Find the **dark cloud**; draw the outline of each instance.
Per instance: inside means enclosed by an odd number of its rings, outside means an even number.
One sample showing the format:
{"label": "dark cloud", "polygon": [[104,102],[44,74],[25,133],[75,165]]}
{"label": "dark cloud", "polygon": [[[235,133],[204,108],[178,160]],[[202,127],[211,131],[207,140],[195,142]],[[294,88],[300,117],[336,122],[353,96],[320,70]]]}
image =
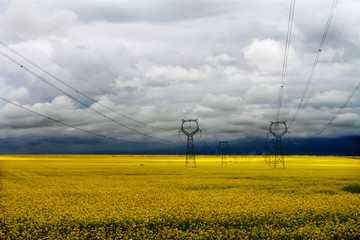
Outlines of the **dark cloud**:
{"label": "dark cloud", "polygon": [[[203,138],[210,141],[265,136],[271,122],[275,117],[279,93],[288,16],[289,3],[285,1],[173,1],[163,0],[137,1],[62,1],[55,3],[50,1],[35,0],[31,1],[4,1],[0,16],[1,24],[0,33],[6,46],[0,46],[1,50],[36,74],[35,75],[14,64],[4,57],[0,57],[0,95],[25,107],[62,122],[105,136],[146,143],[143,147],[147,149],[164,144],[154,138],[169,140],[172,147],[179,142],[178,133],[182,119],[198,119],[203,132]],[[331,6],[330,2],[322,0],[317,2],[305,1],[296,4],[294,23],[287,68],[281,112],[281,119],[291,124],[291,134],[300,137],[314,136],[336,116],[332,124],[322,134],[331,136],[360,135],[358,93],[342,112],[338,111],[358,82],[359,71],[359,7],[350,0],[339,2],[321,55],[302,107],[293,123],[291,122],[301,98],[312,67]],[[109,151],[116,149],[117,143],[108,143],[106,139],[99,139],[101,147],[95,148],[95,136],[49,120],[2,101],[0,107],[1,139],[18,139],[21,151],[26,151],[26,141],[38,151],[47,147],[53,150],[68,145],[69,152],[84,151],[87,146],[95,151],[102,152],[107,144]],[[71,89],[12,52],[8,47],[13,49],[73,88]],[[135,145],[125,144],[121,151],[139,148]],[[45,80],[60,89],[53,89]]]}

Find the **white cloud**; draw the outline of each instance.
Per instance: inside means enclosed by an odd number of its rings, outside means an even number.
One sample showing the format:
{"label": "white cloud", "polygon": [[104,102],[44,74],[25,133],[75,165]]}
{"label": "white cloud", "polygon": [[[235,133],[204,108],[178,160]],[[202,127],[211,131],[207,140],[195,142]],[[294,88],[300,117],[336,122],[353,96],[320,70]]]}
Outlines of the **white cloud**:
{"label": "white cloud", "polygon": [[64,9],[55,9],[49,14],[45,9],[38,6],[30,2],[11,1],[8,6],[7,10],[3,17],[3,22],[11,31],[21,35],[21,36],[36,37],[47,35],[62,35],[58,31],[63,32],[72,27],[75,22],[77,18],[75,13],[71,11]]}
{"label": "white cloud", "polygon": [[40,59],[42,60],[41,64],[45,64],[46,60],[47,62],[51,56],[53,52],[53,44],[51,41],[47,40],[44,38],[40,38],[38,39],[34,39],[29,41],[23,42],[9,46],[12,48],[20,54],[26,57],[29,56],[36,56],[37,63],[39,64],[39,58],[46,58],[44,59]]}
{"label": "white cloud", "polygon": [[246,91],[244,95],[244,99],[249,103],[275,103],[278,97],[279,93],[279,86],[274,85],[262,84],[258,84],[260,85],[252,86]]}
{"label": "white cloud", "polygon": [[57,110],[75,109],[75,106],[73,102],[69,97],[65,96],[58,96],[54,99],[53,99],[51,103],[53,108]]}
{"label": "white cloud", "polygon": [[345,129],[350,128],[348,127],[359,128],[360,126],[360,119],[358,114],[352,113],[348,113],[344,112],[346,113],[339,114],[333,122],[332,126],[333,125],[337,127],[341,127]]}
{"label": "white cloud", "polygon": [[28,89],[24,87],[20,87],[20,88],[13,91],[7,94],[7,98],[14,99],[21,99],[26,98],[30,96]]}
{"label": "white cloud", "polygon": [[153,86],[161,86],[175,84],[194,83],[208,80],[214,78],[215,74],[214,70],[208,66],[204,65],[206,66],[201,66],[197,68],[187,68],[180,66],[156,66],[151,69],[151,71],[146,74],[146,79],[150,80],[149,84]]}
{"label": "white cloud", "polygon": [[115,83],[114,90],[116,91],[120,94],[125,94],[128,96],[139,93],[143,87],[143,85],[139,79],[137,78],[130,79],[124,80],[120,78],[115,81]]}
{"label": "white cloud", "polygon": [[271,39],[266,39],[264,40],[254,40],[249,46],[244,49],[244,56],[248,63],[253,66],[261,70],[262,71],[279,73],[281,69],[281,67],[283,52],[281,48],[279,43]]}
{"label": "white cloud", "polygon": [[[57,77],[106,105],[130,117],[152,124],[166,126],[167,132],[157,132],[153,129],[120,116],[92,102],[60,84],[39,70],[26,63],[36,73],[89,104],[93,108],[118,120],[123,121],[126,125],[152,133],[167,136],[172,132],[182,118],[200,118],[200,124],[217,125],[210,131],[215,136],[237,136],[241,130],[241,136],[263,136],[275,112],[279,92],[288,17],[288,2],[284,0],[270,1],[206,1],[198,0],[181,2],[154,0],[145,5],[140,1],[61,1],[55,4],[51,1],[38,0],[31,3],[36,12],[23,1],[7,1],[0,10],[1,24],[12,32],[0,28],[0,33],[7,44]],[[352,0],[344,0],[339,3],[314,77],[323,76],[319,81],[314,79],[310,87],[318,92],[307,96],[293,126],[301,136],[309,136],[331,119],[358,82],[359,70],[359,48],[360,31],[356,31],[360,19],[359,8],[354,8],[330,61],[326,61],[338,30],[345,18]],[[135,135],[70,99],[44,83],[35,76],[23,70],[4,58],[0,58],[1,94],[43,114],[92,130],[114,136],[127,131],[126,137]],[[281,115],[291,119],[304,87],[315,56],[330,7],[326,1],[315,2],[303,1],[297,3],[290,48]],[[20,133],[32,125],[41,131],[41,123],[49,128],[48,121],[28,113],[14,114],[4,102],[0,118]],[[360,110],[356,106],[356,95],[345,113],[360,114]],[[350,122],[357,120],[350,116],[343,126],[357,127]],[[7,51],[13,57],[23,63],[22,59]],[[65,35],[59,34],[56,28],[60,29]],[[69,72],[73,72],[82,78],[76,77]],[[57,125],[56,131],[63,128]],[[16,38],[11,32],[21,37]],[[37,11],[46,18],[40,17]],[[26,118],[26,124],[21,123]]]}
{"label": "white cloud", "polygon": [[349,95],[349,93],[344,91],[333,90],[329,90],[329,91],[318,93],[320,92],[315,93],[314,96],[308,99],[307,100],[308,103],[315,104],[339,104],[344,103],[347,99]]}
{"label": "white cloud", "polygon": [[[272,39],[268,39],[260,40],[255,39],[251,44],[244,49],[244,58],[249,64],[257,69],[261,72],[272,74],[276,74],[281,76],[282,66],[283,68],[285,46],[276,41]],[[299,59],[292,46],[289,47],[287,70],[286,68],[286,73],[298,72],[300,65]]]}
{"label": "white cloud", "polygon": [[210,63],[215,64],[224,64],[233,63],[239,61],[236,58],[232,57],[227,54],[219,54],[221,55],[211,56],[205,59]]}
{"label": "white cloud", "polygon": [[235,97],[227,95],[214,95],[210,93],[205,95],[201,101],[201,105],[208,107],[215,110],[219,110],[225,112],[233,111],[237,111],[243,104],[243,100],[239,97]]}

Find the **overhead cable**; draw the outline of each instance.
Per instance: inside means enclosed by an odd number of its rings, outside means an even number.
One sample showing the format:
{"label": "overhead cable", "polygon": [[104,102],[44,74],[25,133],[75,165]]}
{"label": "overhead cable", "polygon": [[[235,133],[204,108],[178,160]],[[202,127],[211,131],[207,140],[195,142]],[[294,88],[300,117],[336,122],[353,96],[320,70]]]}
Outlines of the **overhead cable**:
{"label": "overhead cable", "polygon": [[281,110],[283,94],[285,81],[286,76],[288,59],[290,44],[291,36],[292,32],[292,28],[294,16],[295,4],[295,0],[291,0],[290,7],[288,22],[287,32],[286,39],[285,50],[284,54],[282,71],[281,80],[280,90],[279,95],[277,109],[276,118],[275,116],[276,121],[279,121],[280,111]]}
{"label": "overhead cable", "polygon": [[25,60],[34,66],[48,75],[54,79],[82,96],[95,103],[110,111],[115,113],[127,119],[145,126],[158,129],[165,130],[165,129],[151,125],[146,123],[127,116],[99,102],[93,98],[88,95],[77,89],[76,89],[69,84],[65,82],[59,78],[50,73],[32,61],[11,48],[1,41],[0,42],[1,46],[2,45],[14,53],[21,58]]}
{"label": "overhead cable", "polygon": [[[105,94],[109,94],[109,93],[88,81],[79,75],[67,69],[65,69],[67,72],[84,82],[90,86],[100,91]],[[27,41],[25,40],[16,34],[0,24],[1,29],[2,28],[18,40],[22,42],[23,42]],[[60,67],[63,68],[63,67],[46,56],[45,56],[47,59],[55,64]],[[8,49],[14,52],[14,50],[9,47],[4,45],[4,43],[1,44],[8,48],[10,48]],[[43,54],[42,54],[43,56],[45,55]]]}
{"label": "overhead cable", "polygon": [[36,73],[17,61],[2,51],[0,51],[0,54],[4,56],[7,59],[12,62],[39,79],[57,90],[70,98],[103,117],[127,129],[142,135],[146,137],[165,142],[169,142],[171,141],[151,136],[146,133],[137,130],[133,128],[129,127],[122,123],[109,117],[98,111],[82,101],[74,97],[50,82]]}
{"label": "overhead cable", "polygon": [[[38,15],[48,24],[57,32],[61,35],[67,39],[76,47],[79,46],[71,40],[68,36],[55,25],[49,21],[46,17],[37,10],[32,4],[27,1],[23,0],[24,3],[28,6]],[[102,68],[106,71],[108,72],[116,79],[118,76],[103,64],[94,57],[91,55],[85,52],[82,52],[87,55],[87,57],[91,58],[94,63]]]}
{"label": "overhead cable", "polygon": [[62,121],[58,120],[55,119],[40,113],[35,111],[16,103],[9,100],[5,98],[1,97],[0,96],[0,100],[4,101],[15,106],[32,113],[52,121],[63,125],[69,127],[94,135],[98,137],[104,138],[115,141],[120,142],[126,142],[131,143],[138,144],[141,142],[130,141],[119,139],[107,136],[91,131],[75,126],[71,124],[66,123]]}
{"label": "overhead cable", "polygon": [[317,66],[320,55],[328,33],[331,23],[336,7],[337,3],[338,0],[334,0],[330,11],[326,25],[320,42],[315,59],[311,70],[304,90],[301,97],[295,113],[290,123],[289,128],[295,120],[299,111],[302,106],[304,99],[305,98],[312,79]]}
{"label": "overhead cable", "polygon": [[326,129],[331,126],[332,123],[336,118],[343,110],[352,99],[360,88],[360,80],[359,82],[353,90],[347,99],[338,110],[336,113],[330,120],[326,125],[326,126],[319,131],[311,140],[304,143],[300,143],[296,142],[295,141],[291,139],[290,134],[289,136],[290,140],[294,143],[298,145],[301,145],[308,144],[325,132]]}
{"label": "overhead cable", "polygon": [[[331,48],[331,52],[328,57],[326,63],[327,64],[329,64],[335,52],[335,50],[340,39],[342,35],[346,25],[353,10],[355,3],[355,1],[354,1],[350,8],[349,12],[347,14],[346,18],[345,18],[343,23],[341,27],[340,28],[339,33],[338,33],[335,41]],[[319,75],[317,79],[322,77],[323,72],[324,74],[325,69],[323,69],[323,70]],[[312,94],[313,90],[310,94],[310,97]],[[315,84],[318,82],[316,80]]]}
{"label": "overhead cable", "polygon": [[208,150],[208,152],[214,155],[215,154],[216,156],[216,151],[215,151],[209,147],[209,146],[203,137],[201,133],[200,137],[197,136]]}
{"label": "overhead cable", "polygon": [[317,134],[317,136],[321,135],[332,123],[336,118],[343,110],[351,100],[357,92],[359,90],[360,86],[360,80],[359,82],[355,88],[353,90],[347,99],[339,109],[337,112],[324,128]]}

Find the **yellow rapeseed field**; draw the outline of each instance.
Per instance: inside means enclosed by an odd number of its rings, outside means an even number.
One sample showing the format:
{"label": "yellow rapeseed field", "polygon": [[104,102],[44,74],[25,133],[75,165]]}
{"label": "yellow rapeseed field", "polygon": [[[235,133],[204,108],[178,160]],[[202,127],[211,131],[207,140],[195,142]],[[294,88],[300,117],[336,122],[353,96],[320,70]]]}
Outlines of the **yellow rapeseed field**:
{"label": "yellow rapeseed field", "polygon": [[86,156],[34,155],[1,155],[0,160],[0,202],[1,206],[0,239],[360,239],[360,158],[299,156],[285,156],[286,168],[273,168],[266,165],[262,156],[227,156],[228,165],[221,167],[221,158],[217,156],[197,156],[197,168],[185,167],[185,156],[100,156],[90,155]]}

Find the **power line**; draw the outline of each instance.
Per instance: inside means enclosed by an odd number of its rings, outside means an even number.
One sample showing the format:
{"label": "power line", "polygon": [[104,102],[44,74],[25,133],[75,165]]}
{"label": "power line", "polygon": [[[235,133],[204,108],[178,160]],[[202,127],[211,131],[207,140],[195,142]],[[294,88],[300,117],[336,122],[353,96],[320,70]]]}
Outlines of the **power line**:
{"label": "power line", "polygon": [[[285,80],[286,76],[288,59],[289,53],[290,45],[292,30],[292,26],[294,17],[295,5],[295,0],[291,0],[288,21],[285,49],[284,54],[282,71],[281,80],[280,90],[279,94],[277,110],[275,118],[277,120],[274,122],[270,121],[269,133],[271,133],[275,138],[275,144],[271,145],[269,141],[267,141],[267,148],[271,148],[274,158],[274,160],[269,159],[269,164],[273,163],[275,168],[278,163],[281,163],[284,169],[285,166],[283,154],[282,140],[281,139],[286,132],[288,131],[287,126],[285,121],[281,121],[279,120],[282,102]],[[284,125],[285,129],[280,131],[280,125]],[[272,127],[275,123],[275,128],[273,131]]]}
{"label": "power line", "polygon": [[[326,64],[329,64],[333,56],[335,51],[333,50],[336,48],[339,41],[342,35],[346,25],[353,10],[355,3],[355,1],[354,1],[348,13],[347,14],[346,18],[345,18],[343,23],[341,27],[334,43],[331,48],[331,53],[330,53],[328,58],[326,62]],[[322,69],[324,70],[320,73],[318,78],[321,78],[323,73],[324,73],[325,69]],[[311,91],[310,96],[312,95],[314,90]],[[317,80],[315,83],[316,86],[317,82]]]}
{"label": "power line", "polygon": [[120,142],[125,142],[138,144],[141,142],[129,141],[110,137],[100,134],[78,127],[50,117],[35,111],[21,105],[13,102],[5,98],[1,97],[0,96],[0,100],[4,101],[15,106],[34,114],[42,117],[52,121],[63,125],[69,127],[94,135],[98,137],[104,138]]}
{"label": "power line", "polygon": [[308,144],[314,140],[322,134],[332,123],[336,118],[343,110],[352,99],[360,88],[360,80],[359,82],[353,90],[347,99],[339,109],[336,113],[330,120],[326,125],[326,126],[319,131],[311,140],[304,143],[299,143],[291,139],[290,134],[289,137],[290,141],[294,143],[294,144],[301,145]]}
{"label": "power line", "polygon": [[196,138],[197,136],[199,140],[200,139],[203,144],[207,149],[209,153],[214,154],[212,155],[216,154],[216,151],[215,151],[209,147],[209,146],[205,140],[202,135],[202,131],[199,132],[201,133],[199,138],[196,134]]}
{"label": "power line", "polygon": [[[358,84],[345,102],[335,115],[324,128],[317,133],[313,138],[303,143],[301,143],[294,141],[290,135],[289,133],[289,140],[293,143],[297,145],[303,145],[308,144],[312,142],[318,137],[330,126],[331,126],[332,122],[336,119],[337,115],[339,115],[345,107],[353,97],[358,90],[359,89],[359,85]],[[354,7],[355,2],[354,1],[341,27],[334,43],[332,47],[332,49],[335,49],[340,39],[345,27],[352,12]],[[327,63],[329,63],[334,53],[334,51],[332,51],[327,60]]]}
{"label": "power line", "polygon": [[[68,36],[55,25],[52,23],[34,7],[28,2],[24,0],[21,0],[28,6],[37,14],[48,24],[54,29],[61,35],[67,39],[76,47],[77,47],[77,44],[72,41]],[[102,68],[111,74],[115,79],[119,77],[118,76],[103,64],[96,59],[96,58],[89,54],[85,52],[82,52],[87,55],[87,57],[91,58],[94,63]]]}
{"label": "power line", "polygon": [[290,6],[290,10],[289,14],[287,31],[285,49],[283,61],[280,90],[279,94],[277,110],[276,117],[275,116],[276,121],[279,121],[280,112],[281,108],[283,95],[285,80],[287,68],[288,57],[289,53],[290,43],[292,31],[292,25],[294,17],[295,4],[295,0],[291,0]]}
{"label": "power line", "polygon": [[[85,79],[77,74],[67,69],[65,69],[67,72],[84,82],[90,86],[100,91],[105,94],[109,94],[109,92],[107,92],[95,85]],[[25,40],[16,34],[0,24],[1,29],[2,28],[17,39],[23,42],[27,41]],[[61,68],[63,68],[63,67],[49,58],[43,54],[40,54],[44,56],[45,56],[48,60],[52,62]],[[3,44],[1,44],[8,48],[12,51],[15,51],[11,49]]]}
{"label": "power line", "polygon": [[296,145],[306,145],[310,143],[315,140],[316,137],[314,137],[309,140],[308,139],[304,142],[300,142],[302,143],[295,141],[291,136],[291,134],[290,131],[288,136],[290,141],[291,142]]}
{"label": "power line", "polygon": [[101,103],[100,103],[93,98],[88,95],[77,89],[76,89],[62,80],[50,73],[46,70],[42,68],[29,59],[19,53],[13,49],[11,48],[1,41],[0,42],[1,46],[2,45],[14,53],[34,66],[48,75],[54,79],[82,96],[95,103],[110,111],[115,113],[127,119],[135,122],[148,127],[165,130],[165,129],[154,126],[141,121],[136,120],[121,113]]}
{"label": "power line", "polygon": [[129,127],[124,124],[123,124],[118,121],[111,118],[96,110],[87,104],[69,94],[63,90],[56,86],[25,66],[14,59],[2,51],[0,51],[0,54],[4,56],[7,59],[20,67],[34,76],[38,78],[42,81],[61,92],[62,93],[75,101],[86,107],[99,115],[123,127],[127,129],[147,137],[157,140],[165,142],[169,142],[171,141],[167,140],[151,136],[146,133],[137,130],[133,128]]}
{"label": "power line", "polygon": [[316,56],[313,64],[304,90],[299,103],[297,107],[297,109],[290,123],[289,128],[295,120],[299,111],[302,106],[304,99],[306,95],[312,79],[317,66],[318,61],[324,44],[328,33],[337,3],[338,0],[334,0],[330,11],[326,25],[320,42]]}
{"label": "power line", "polygon": [[317,135],[318,136],[322,134],[332,123],[336,118],[343,110],[346,106],[351,100],[359,89],[360,87],[360,80],[359,82],[355,88],[353,90],[347,99],[340,108],[334,116],[328,123]]}
{"label": "power line", "polygon": [[0,24],[0,27],[9,33],[18,40],[20,41],[24,41],[24,40],[15,34],[5,27]]}

